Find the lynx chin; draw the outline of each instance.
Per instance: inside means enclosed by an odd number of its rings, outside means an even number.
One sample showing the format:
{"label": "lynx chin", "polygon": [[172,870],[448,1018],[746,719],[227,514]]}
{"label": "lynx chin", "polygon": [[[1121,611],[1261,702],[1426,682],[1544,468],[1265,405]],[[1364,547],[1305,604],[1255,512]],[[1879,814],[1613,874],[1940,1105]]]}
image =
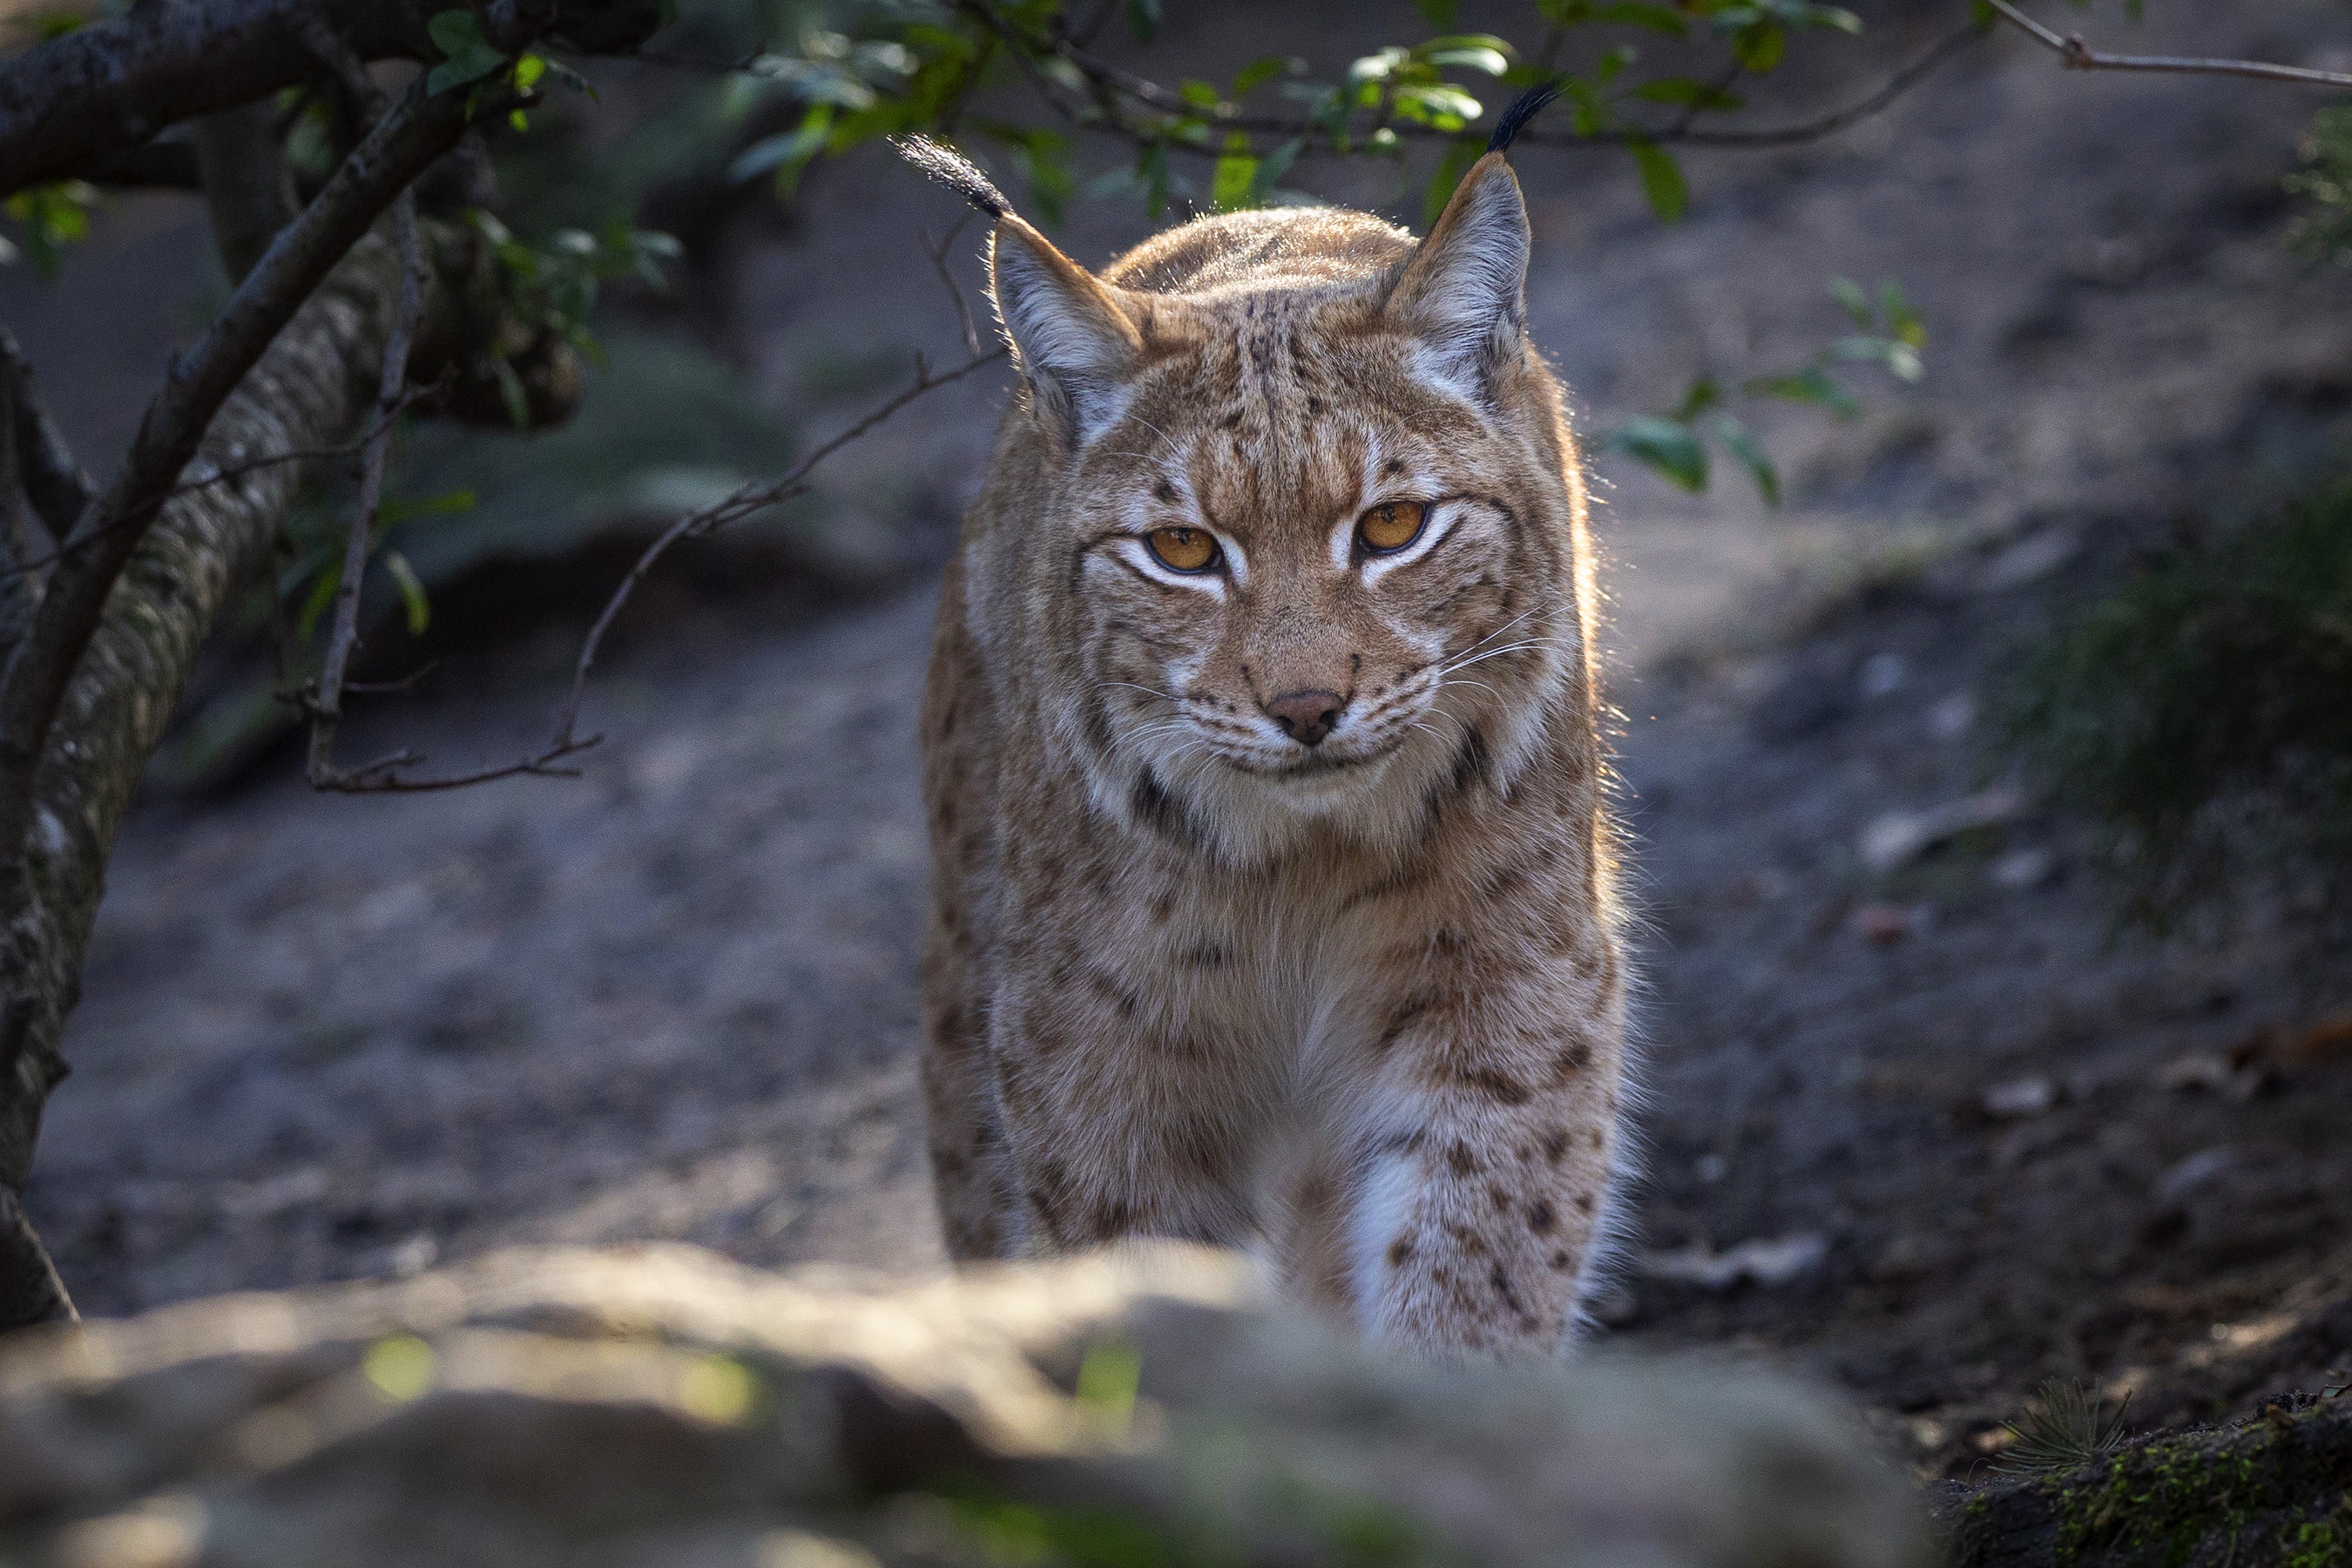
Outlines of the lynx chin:
{"label": "lynx chin", "polygon": [[1580,464],[1557,384],[1525,331],[1529,227],[1517,181],[1498,151],[1474,165],[1426,239],[1345,209],[1296,208],[1202,218],[1154,237],[1095,275],[1066,258],[955,155],[925,143],[908,152],[996,218],[990,259],[994,304],[1023,377],[944,586],[924,714],[925,782],[936,874],[924,970],[929,1146],[948,1248],[961,1260],[1045,1253],[1154,1235],[1262,1247],[1290,1293],[1381,1342],[1429,1352],[1546,1352],[1565,1343],[1608,1237],[1622,1089],[1624,990],[1595,681],[1593,572]]}

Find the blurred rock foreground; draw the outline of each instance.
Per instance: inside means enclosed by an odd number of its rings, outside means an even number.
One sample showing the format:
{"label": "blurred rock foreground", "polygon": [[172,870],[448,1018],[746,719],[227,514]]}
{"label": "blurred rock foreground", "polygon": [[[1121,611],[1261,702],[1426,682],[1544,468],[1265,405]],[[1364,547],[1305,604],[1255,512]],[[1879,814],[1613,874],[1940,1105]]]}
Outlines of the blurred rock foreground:
{"label": "blurred rock foreground", "polygon": [[1250,1266],[1231,1256],[1172,1247],[905,1285],[838,1273],[763,1274],[681,1245],[509,1251],[400,1283],[215,1298],[84,1328],[34,1331],[0,1345],[0,1563],[48,1568],[165,1568],[169,1565],[637,1564],[832,1568],[925,1563],[1336,1563],[1897,1565],[1923,1561],[1910,1489],[1830,1407],[1783,1382],[1692,1362],[1600,1357],[1556,1370],[1417,1366],[1360,1350],[1310,1323],[1258,1310]]}

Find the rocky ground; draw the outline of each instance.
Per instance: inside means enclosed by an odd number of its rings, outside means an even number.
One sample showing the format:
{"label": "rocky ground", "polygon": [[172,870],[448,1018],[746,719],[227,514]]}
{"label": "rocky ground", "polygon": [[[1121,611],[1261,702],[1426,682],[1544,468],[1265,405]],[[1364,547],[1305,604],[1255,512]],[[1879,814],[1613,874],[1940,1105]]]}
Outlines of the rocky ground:
{"label": "rocky ground", "polygon": [[[1768,513],[1727,480],[1696,501],[1605,456],[1622,772],[1643,904],[1649,1158],[1628,1278],[1604,1305],[1610,1333],[1643,1342],[1727,1344],[1799,1362],[1851,1390],[1935,1469],[1975,1465],[2043,1375],[2094,1376],[2150,1425],[2217,1413],[2352,1364],[2352,1162],[2338,1134],[2352,1065],[2314,1025],[2351,1003],[2262,911],[2231,941],[2163,945],[2116,934],[2081,831],[2011,790],[1985,744],[2006,650],[2054,604],[2088,591],[2189,508],[2240,511],[2327,450],[2352,400],[2352,324],[2341,279],[2293,258],[2277,181],[2310,100],[2247,83],[2080,78],[2007,43],[1983,46],[1879,121],[1764,162],[1695,158],[1692,218],[1662,229],[1614,163],[1522,160],[1538,229],[1535,321],[1599,426],[1672,402],[1691,374],[1777,369],[1841,329],[1822,275],[1901,276],[1937,331],[1924,387],[1875,392],[1862,421],[1767,420],[1791,478],[1789,507]],[[642,626],[596,699],[610,741],[583,778],[384,801],[317,798],[277,774],[221,801],[154,803],[126,833],[28,1202],[86,1309],[104,1314],[234,1288],[400,1274],[514,1241],[696,1240],[759,1265],[826,1259],[913,1272],[937,1266],[912,1092],[914,960],[923,871],[911,726],[931,590],[918,580],[835,605],[736,599]],[[818,215],[858,213],[834,251],[743,220],[706,283],[729,346],[778,405],[814,428],[853,406],[813,360],[949,345],[952,321],[910,237],[945,206],[875,166],[815,190]],[[347,736],[352,752],[416,742],[447,761],[503,754],[538,730],[569,647],[556,631],[448,667],[425,696],[381,707]],[[848,497],[967,484],[995,388],[912,416],[836,477]],[[2352,46],[2335,6],[2286,0],[2241,10],[2155,6],[2147,45],[2317,61]],[[94,313],[29,310],[13,279],[0,300],[47,366],[73,354]],[[112,338],[65,412],[100,431],[141,356]],[[1948,22],[1949,7],[1879,6],[1873,59],[1901,59]],[[1090,259],[1134,234],[1097,214],[1071,240]],[[114,255],[153,255],[169,226],[141,210]]]}

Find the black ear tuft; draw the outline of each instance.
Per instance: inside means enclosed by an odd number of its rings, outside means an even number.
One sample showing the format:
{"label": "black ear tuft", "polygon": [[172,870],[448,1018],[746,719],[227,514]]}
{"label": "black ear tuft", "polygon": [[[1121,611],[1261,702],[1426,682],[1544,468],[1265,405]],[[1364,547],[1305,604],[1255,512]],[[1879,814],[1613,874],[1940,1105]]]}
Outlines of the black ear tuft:
{"label": "black ear tuft", "polygon": [[1505,153],[1538,113],[1559,97],[1566,77],[1559,77],[1528,89],[1507,107],[1491,134],[1486,149],[1490,153]]}
{"label": "black ear tuft", "polygon": [[892,138],[891,143],[900,155],[924,174],[952,189],[971,205],[992,218],[1003,218],[1010,211],[1010,204],[976,165],[950,148],[920,134]]}

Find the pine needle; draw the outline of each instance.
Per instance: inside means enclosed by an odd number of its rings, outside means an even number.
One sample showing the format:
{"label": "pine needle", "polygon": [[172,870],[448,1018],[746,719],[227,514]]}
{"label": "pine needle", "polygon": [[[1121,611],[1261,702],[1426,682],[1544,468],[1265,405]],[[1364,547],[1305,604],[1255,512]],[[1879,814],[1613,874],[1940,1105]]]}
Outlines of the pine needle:
{"label": "pine needle", "polygon": [[2015,1440],[1993,1460],[1994,1468],[2011,1474],[2048,1474],[2075,1469],[2121,1447],[2127,1434],[2126,1420],[2130,1402],[2128,1394],[2109,1413],[2095,1384],[2053,1377],[2041,1384],[2036,1404],[2031,1405],[2018,1422],[2002,1424]]}

